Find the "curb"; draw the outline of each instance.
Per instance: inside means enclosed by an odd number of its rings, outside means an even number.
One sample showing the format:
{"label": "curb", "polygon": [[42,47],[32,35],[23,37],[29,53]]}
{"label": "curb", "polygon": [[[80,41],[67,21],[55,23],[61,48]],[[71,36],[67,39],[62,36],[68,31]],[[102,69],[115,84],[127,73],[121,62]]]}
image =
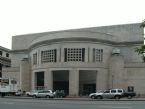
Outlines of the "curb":
{"label": "curb", "polygon": [[76,97],[72,98],[50,98],[52,99],[44,98],[39,98],[27,97],[23,97],[19,96],[21,97],[11,96],[6,96],[3,98],[16,99],[30,99],[43,100],[65,100],[78,101],[145,101],[145,98],[134,98],[130,99],[124,98],[118,100],[114,99],[100,99],[102,100],[88,98],[74,98]]}

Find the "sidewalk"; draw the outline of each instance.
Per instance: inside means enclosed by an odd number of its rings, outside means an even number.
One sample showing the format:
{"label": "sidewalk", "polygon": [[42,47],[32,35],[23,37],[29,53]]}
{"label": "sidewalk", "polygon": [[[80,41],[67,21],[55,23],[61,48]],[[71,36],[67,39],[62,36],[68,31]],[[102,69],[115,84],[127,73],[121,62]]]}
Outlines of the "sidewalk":
{"label": "sidewalk", "polygon": [[[52,98],[49,100],[69,100],[82,101],[145,101],[145,97],[141,97],[139,98],[135,97],[131,99],[126,98],[122,98],[118,100],[114,99],[92,99],[88,97],[66,97],[64,98]],[[42,99],[46,100],[46,98],[36,98],[24,96],[5,96],[4,98],[20,99]]]}

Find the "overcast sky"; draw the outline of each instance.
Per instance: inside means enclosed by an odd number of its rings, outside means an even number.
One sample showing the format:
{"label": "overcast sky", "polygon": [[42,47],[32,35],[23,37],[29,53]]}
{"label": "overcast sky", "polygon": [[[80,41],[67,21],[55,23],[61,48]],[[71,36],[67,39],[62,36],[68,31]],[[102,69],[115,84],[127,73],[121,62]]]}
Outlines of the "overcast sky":
{"label": "overcast sky", "polygon": [[140,23],[144,18],[145,20],[145,0],[0,0],[0,46],[2,46],[11,49],[11,41],[12,36],[23,34],[52,31],[77,28],[93,27],[111,25],[123,24],[132,23]]}

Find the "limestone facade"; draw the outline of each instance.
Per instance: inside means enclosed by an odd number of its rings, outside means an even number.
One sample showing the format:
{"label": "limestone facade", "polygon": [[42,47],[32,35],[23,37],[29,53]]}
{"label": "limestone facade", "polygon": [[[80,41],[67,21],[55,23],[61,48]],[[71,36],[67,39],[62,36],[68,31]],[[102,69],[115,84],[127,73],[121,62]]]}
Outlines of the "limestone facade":
{"label": "limestone facade", "polygon": [[[12,75],[18,78],[19,75],[18,83],[21,89],[27,91],[32,89],[43,88],[55,90],[64,90],[67,94],[71,96],[86,95],[97,90],[103,90],[111,88],[122,88],[127,89],[128,86],[133,86],[135,91],[139,94],[145,94],[145,85],[140,83],[145,82],[145,65],[142,61],[141,57],[133,50],[142,44],[143,44],[143,28],[140,28],[140,24],[124,24],[126,25],[121,25],[98,27],[86,28],[70,30],[50,32],[32,34],[13,36],[12,41],[12,52],[11,50],[12,68],[5,68],[3,71],[3,75],[6,76]],[[15,67],[18,71],[12,71]]]}

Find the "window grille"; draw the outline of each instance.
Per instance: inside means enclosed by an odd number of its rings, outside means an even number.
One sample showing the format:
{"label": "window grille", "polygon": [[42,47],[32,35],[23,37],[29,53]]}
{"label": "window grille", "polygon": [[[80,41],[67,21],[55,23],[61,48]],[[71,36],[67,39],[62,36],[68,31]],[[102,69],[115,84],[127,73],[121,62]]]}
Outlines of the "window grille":
{"label": "window grille", "polygon": [[64,51],[65,58],[64,59],[65,62],[72,61],[80,61],[84,62],[85,56],[85,48],[65,48]]}
{"label": "window grille", "polygon": [[37,53],[34,53],[33,56],[33,65],[36,65],[37,63]]}
{"label": "window grille", "polygon": [[56,54],[56,49],[50,49],[52,50],[41,51],[41,62],[43,63],[52,62],[56,62],[56,56],[57,52]]}
{"label": "window grille", "polygon": [[103,49],[95,49],[94,47],[93,52],[93,58],[94,62],[102,62],[103,60]]}

